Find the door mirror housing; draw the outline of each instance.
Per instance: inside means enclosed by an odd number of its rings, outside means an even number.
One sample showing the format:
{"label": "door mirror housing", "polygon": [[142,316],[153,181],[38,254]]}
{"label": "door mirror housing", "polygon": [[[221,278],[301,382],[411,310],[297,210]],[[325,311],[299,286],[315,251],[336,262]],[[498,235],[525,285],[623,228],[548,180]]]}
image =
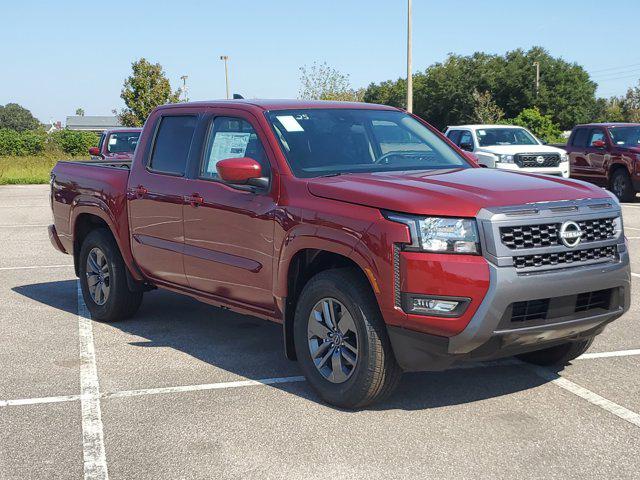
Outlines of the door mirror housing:
{"label": "door mirror housing", "polygon": [[100,156],[100,149],[97,147],[90,147],[88,151],[88,153],[92,156],[96,156],[94,157]]}
{"label": "door mirror housing", "polygon": [[264,187],[268,186],[268,178],[262,176],[262,167],[256,160],[246,157],[239,157],[220,160],[216,165],[217,172],[220,178],[227,183],[235,185],[246,185]]}
{"label": "door mirror housing", "polygon": [[601,149],[606,147],[606,142],[602,140],[596,140],[592,142],[592,147],[599,148]]}
{"label": "door mirror housing", "polygon": [[460,146],[461,149],[466,151],[468,152],[472,152],[473,150],[473,145],[469,143],[461,143]]}

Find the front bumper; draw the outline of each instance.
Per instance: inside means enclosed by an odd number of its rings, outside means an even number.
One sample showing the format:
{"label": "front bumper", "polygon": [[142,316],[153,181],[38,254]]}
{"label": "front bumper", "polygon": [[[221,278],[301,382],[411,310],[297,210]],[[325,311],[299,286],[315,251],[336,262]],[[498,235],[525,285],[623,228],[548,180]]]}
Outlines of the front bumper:
{"label": "front bumper", "polygon": [[550,175],[561,176],[564,178],[569,178],[570,172],[569,162],[561,162],[558,167],[550,167],[546,168],[538,167],[520,167],[513,163],[501,163],[496,163],[496,168],[513,171],[520,172],[544,174]]}
{"label": "front bumper", "polygon": [[[601,332],[605,325],[619,317],[629,309],[631,279],[628,253],[623,244],[619,252],[618,261],[528,274],[517,273],[515,269],[489,264],[490,278],[489,290],[465,329],[458,334],[450,337],[438,336],[398,327],[389,326],[388,330],[394,352],[401,367],[407,371],[441,370],[460,362],[500,358],[543,348],[560,343],[592,337]],[[588,292],[600,291],[611,289],[611,301],[608,307],[579,312],[570,308],[560,309],[559,315],[533,324],[527,323],[523,326],[507,322],[506,314],[514,303],[538,299],[557,298],[560,291],[563,298]]]}

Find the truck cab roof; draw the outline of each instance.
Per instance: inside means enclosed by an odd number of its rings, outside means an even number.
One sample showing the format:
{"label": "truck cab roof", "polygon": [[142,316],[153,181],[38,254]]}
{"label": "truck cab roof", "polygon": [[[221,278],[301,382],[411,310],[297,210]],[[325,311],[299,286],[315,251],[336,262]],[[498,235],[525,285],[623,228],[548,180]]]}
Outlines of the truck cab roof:
{"label": "truck cab roof", "polygon": [[157,108],[160,110],[170,108],[209,107],[226,107],[250,109],[259,109],[265,111],[297,109],[353,109],[400,110],[390,106],[370,103],[358,102],[336,101],[312,100],[272,99],[234,99],[232,100],[215,100],[191,102],[176,104],[168,104]]}

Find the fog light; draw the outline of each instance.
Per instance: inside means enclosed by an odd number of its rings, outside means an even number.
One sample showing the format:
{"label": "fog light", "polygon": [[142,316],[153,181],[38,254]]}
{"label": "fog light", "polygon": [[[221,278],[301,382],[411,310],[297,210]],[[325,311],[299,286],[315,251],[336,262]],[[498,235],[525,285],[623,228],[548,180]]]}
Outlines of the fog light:
{"label": "fog light", "polygon": [[422,315],[453,317],[457,317],[463,314],[471,299],[456,297],[440,297],[421,295],[402,293],[402,301],[403,309],[406,313]]}

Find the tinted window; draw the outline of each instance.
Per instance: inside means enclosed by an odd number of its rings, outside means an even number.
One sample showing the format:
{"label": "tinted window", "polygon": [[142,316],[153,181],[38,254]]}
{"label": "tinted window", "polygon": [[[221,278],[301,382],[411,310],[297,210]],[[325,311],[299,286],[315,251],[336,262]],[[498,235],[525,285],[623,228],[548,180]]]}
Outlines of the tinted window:
{"label": "tinted window", "polygon": [[149,167],[155,171],[178,174],[184,174],[186,169],[187,160],[191,143],[197,120],[197,116],[167,116],[162,118],[155,140],[153,152],[150,160]]}
{"label": "tinted window", "polygon": [[594,141],[599,141],[597,140],[606,141],[604,131],[601,129],[592,129],[590,133],[590,134],[587,146],[591,146],[592,145]]}
{"label": "tinted window", "polygon": [[305,109],[268,112],[268,116],[283,152],[294,174],[299,177],[312,177],[345,173],[411,170],[469,168],[470,164],[455,151],[435,133],[418,121],[403,112],[367,109]]}
{"label": "tinted window", "polygon": [[458,145],[462,145],[465,144],[469,145],[473,147],[473,139],[471,133],[468,131],[463,131],[460,138]]}
{"label": "tinted window", "polygon": [[459,141],[461,132],[460,130],[452,130],[448,132],[447,137],[454,143],[458,145],[459,145]]}
{"label": "tinted window", "polygon": [[482,146],[519,145],[537,145],[538,141],[528,132],[522,128],[488,128],[486,129],[478,129],[476,132],[478,140],[478,144]]}
{"label": "tinted window", "polygon": [[572,142],[572,146],[581,147],[585,147],[587,144],[588,130],[584,128],[579,128],[581,129],[577,129],[574,135]]}
{"label": "tinted window", "polygon": [[110,135],[107,147],[108,153],[133,153],[135,149],[141,132],[117,132]]}
{"label": "tinted window", "polygon": [[209,178],[219,178],[215,167],[220,160],[231,158],[248,157],[257,161],[262,167],[263,176],[269,176],[269,163],[260,140],[251,124],[242,119],[229,117],[219,117],[214,120],[207,143],[204,160],[201,166],[200,175]]}

